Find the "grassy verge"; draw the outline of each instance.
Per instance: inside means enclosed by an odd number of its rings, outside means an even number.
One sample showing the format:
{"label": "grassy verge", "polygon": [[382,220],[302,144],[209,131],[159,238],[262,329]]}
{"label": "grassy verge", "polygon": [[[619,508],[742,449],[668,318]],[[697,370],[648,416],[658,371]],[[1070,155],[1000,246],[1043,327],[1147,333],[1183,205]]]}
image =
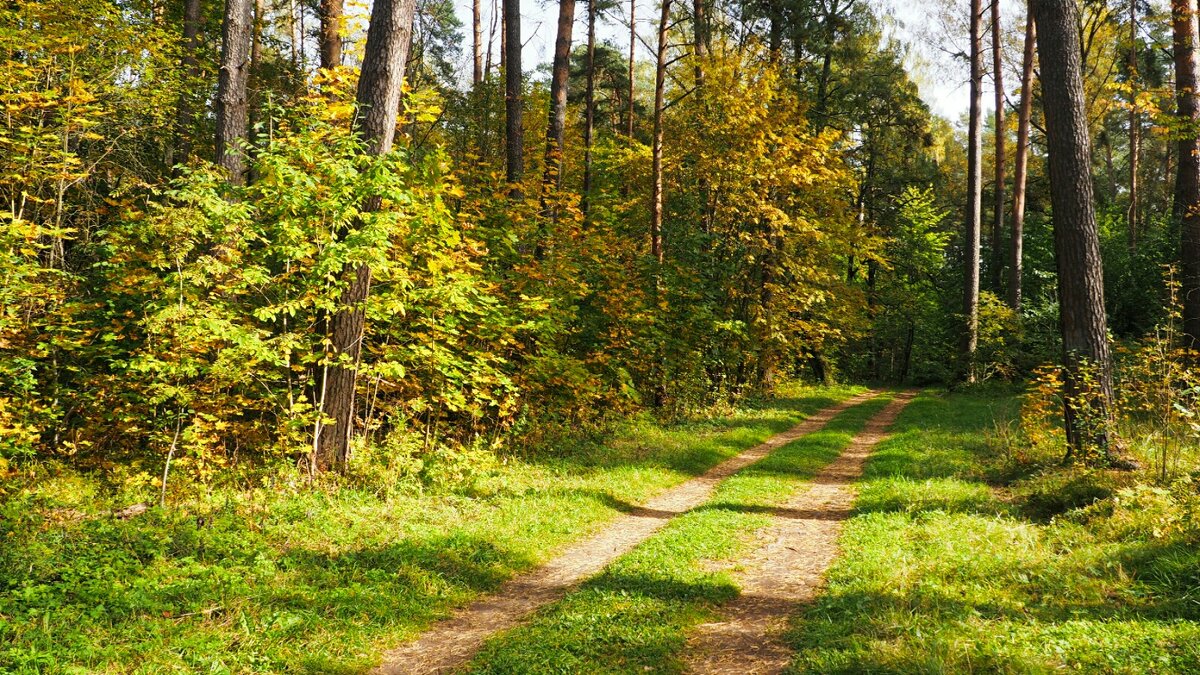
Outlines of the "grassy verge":
{"label": "grassy verge", "polygon": [[[1177,673],[1200,672],[1200,550],[1196,545],[1198,501],[1194,487],[1112,487],[1115,475],[1047,466],[1017,471],[989,445],[985,435],[994,422],[1016,414],[1011,396],[925,394],[912,403],[898,421],[896,436],[881,445],[868,466],[856,516],[848,523],[841,545],[845,553],[830,572],[828,591],[794,625],[792,640],[799,653],[791,671],[808,673],[1061,672]],[[999,477],[1023,477],[1008,485],[992,485]]]}
{"label": "grassy verge", "polygon": [[713,421],[664,428],[645,422],[631,424],[604,442],[558,448],[521,459],[495,458],[451,490],[413,484],[382,492],[352,486],[316,490],[288,477],[253,489],[221,489],[200,500],[123,521],[103,515],[104,509],[125,504],[106,494],[99,480],[64,471],[12,492],[0,507],[0,672],[358,672],[377,662],[381,651],[415,634],[435,619],[533,565],[647,497],[686,479],[853,393],[847,389],[799,389],[790,396]]}
{"label": "grassy verge", "polygon": [[687,631],[712,615],[712,606],[735,596],[738,590],[728,572],[714,570],[713,562],[728,560],[743,552],[756,530],[769,524],[771,508],[782,505],[801,485],[840,453],[870,416],[882,409],[889,397],[884,396],[842,413],[823,430],[780,448],[765,459],[725,480],[708,503],[673,520],[665,529],[525,626],[493,639],[472,664],[473,673],[618,673],[679,672]]}

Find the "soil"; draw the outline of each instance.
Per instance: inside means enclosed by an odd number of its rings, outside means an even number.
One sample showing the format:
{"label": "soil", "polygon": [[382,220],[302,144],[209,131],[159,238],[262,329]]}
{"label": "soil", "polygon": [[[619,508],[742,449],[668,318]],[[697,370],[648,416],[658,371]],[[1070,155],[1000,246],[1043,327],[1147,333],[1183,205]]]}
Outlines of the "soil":
{"label": "soil", "polygon": [[570,547],[546,564],[505,583],[495,592],[482,598],[432,626],[415,640],[386,653],[381,664],[374,672],[383,675],[411,675],[452,672],[467,664],[490,636],[517,626],[537,609],[561,598],[581,582],[596,574],[613,561],[653,535],[672,519],[706,502],[717,484],[734,473],[762,459],[776,449],[822,428],[839,413],[877,395],[874,391],[858,395],[813,415],[794,427],[717,465],[705,473],[660,494],[642,506],[633,508],[590,537]]}

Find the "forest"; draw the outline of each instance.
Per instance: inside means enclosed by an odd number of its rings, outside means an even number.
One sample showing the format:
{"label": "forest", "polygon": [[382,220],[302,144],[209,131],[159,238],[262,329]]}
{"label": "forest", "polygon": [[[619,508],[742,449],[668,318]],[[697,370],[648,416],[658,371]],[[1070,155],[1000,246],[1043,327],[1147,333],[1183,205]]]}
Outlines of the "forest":
{"label": "forest", "polygon": [[1200,24],[1196,0],[944,0],[911,7],[874,0],[399,0],[5,0],[0,18],[0,672],[623,673],[1200,672]]}

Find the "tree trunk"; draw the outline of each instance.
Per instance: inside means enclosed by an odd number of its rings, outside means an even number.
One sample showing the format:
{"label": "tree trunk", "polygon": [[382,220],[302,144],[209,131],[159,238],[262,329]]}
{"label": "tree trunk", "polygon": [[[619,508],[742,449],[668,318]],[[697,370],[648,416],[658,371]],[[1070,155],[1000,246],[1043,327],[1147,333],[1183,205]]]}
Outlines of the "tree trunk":
{"label": "tree trunk", "polygon": [[1137,29],[1137,0],[1130,0],[1130,42],[1127,63],[1129,74],[1130,95],[1129,130],[1129,202],[1127,214],[1128,244],[1131,251],[1137,251],[1139,225],[1139,191],[1138,176],[1141,145],[1141,128],[1140,117],[1137,111]]}
{"label": "tree trunk", "polygon": [[974,382],[976,377],[975,358],[978,336],[978,313],[980,272],[982,137],[982,15],[981,0],[971,0],[970,39],[970,103],[968,136],[967,197],[964,244],[964,277],[963,312],[965,324],[962,343],[963,375],[966,382]]}
{"label": "tree trunk", "polygon": [[546,143],[545,164],[543,180],[543,198],[550,187],[561,188],[565,145],[565,134],[569,76],[570,72],[570,56],[575,9],[575,0],[560,0],[559,9],[558,28],[552,67],[549,116]]}
{"label": "tree trunk", "polygon": [[192,151],[192,136],[195,124],[195,114],[192,88],[200,74],[197,53],[200,45],[199,34],[201,19],[201,0],[185,0],[182,37],[181,70],[187,79],[181,88],[178,100],[174,133],[166,163],[170,166],[178,162],[186,162]]}
{"label": "tree trunk", "polygon": [[628,69],[628,95],[626,129],[627,136],[632,139],[634,135],[634,112],[635,90],[635,52],[637,40],[636,20],[635,16],[636,10],[636,0],[630,0],[630,39]]}
{"label": "tree trunk", "polygon": [[650,229],[651,252],[660,265],[664,259],[662,236],[663,203],[663,118],[668,46],[668,30],[670,23],[670,0],[662,0],[662,9],[658,33],[653,119],[652,164],[652,191]]}
{"label": "tree trunk", "polygon": [[1064,418],[1069,446],[1068,457],[1094,447],[1108,456],[1110,442],[1113,391],[1109,346],[1107,342],[1103,279],[1091,173],[1091,150],[1085,106],[1076,0],[1034,0],[1032,4],[1035,15],[1048,149],[1061,327],[1065,364]]}
{"label": "tree trunk", "polygon": [[1178,165],[1172,215],[1181,223],[1181,288],[1185,343],[1191,349],[1200,349],[1200,134],[1200,97],[1197,88],[1197,0],[1172,0],[1173,48],[1176,77],[1177,114],[1183,131],[1178,140]]}
{"label": "tree trunk", "polygon": [[1003,234],[1006,169],[1006,134],[1005,121],[1000,8],[999,0],[991,0],[991,18],[995,119],[995,127],[994,198],[993,207],[991,273],[992,288],[999,294],[1002,282],[1002,271],[1004,264],[1004,248],[1002,244]]}
{"label": "tree trunk", "polygon": [[1030,148],[1030,136],[1033,96],[1033,64],[1035,56],[1036,24],[1031,12],[1027,18],[1022,69],[1021,100],[1018,118],[1017,142],[1014,171],[1013,218],[1010,246],[1010,273],[1007,298],[1009,306],[1015,311],[1020,311],[1022,302],[1023,278],[1023,228],[1025,216],[1028,160]]}
{"label": "tree trunk", "polygon": [[590,194],[592,186],[592,150],[595,121],[595,48],[596,0],[588,0],[588,24],[586,72],[585,113],[584,144],[585,148],[581,209],[585,215],[589,212],[590,204]]}
{"label": "tree trunk", "polygon": [[335,68],[341,65],[342,49],[342,41],[340,30],[343,13],[343,0],[320,0],[319,6],[320,24],[319,49],[320,55],[320,67],[327,69]]}
{"label": "tree trunk", "polygon": [[477,88],[483,81],[482,25],[481,24],[481,0],[473,0],[472,5],[473,54],[473,85]]}
{"label": "tree trunk", "polygon": [[[404,75],[411,42],[415,0],[374,0],[356,98],[359,108],[355,121],[356,132],[361,135],[369,155],[382,155],[390,151],[393,144]],[[331,322],[332,362],[329,366],[322,409],[335,422],[320,429],[315,462],[319,469],[344,468],[349,458],[349,443],[354,423],[357,370],[364,336],[365,314],[364,304],[368,297],[371,281],[371,268],[360,264],[350,271],[351,278],[339,301],[339,307]],[[378,210],[382,202],[374,197],[362,207],[367,212]]]}
{"label": "tree trunk", "polygon": [[217,163],[228,171],[230,182],[236,185],[243,185],[245,178],[245,158],[242,143],[246,137],[248,117],[248,84],[250,64],[252,10],[252,0],[226,0],[223,28],[222,48],[216,105],[216,129],[215,144]]}
{"label": "tree trunk", "polygon": [[520,0],[503,0],[503,9],[505,21],[504,40],[506,44],[503,58],[505,62],[506,144],[506,178],[510,188],[510,197],[515,200],[523,199],[523,192],[521,188],[524,173],[523,150],[523,87]]}

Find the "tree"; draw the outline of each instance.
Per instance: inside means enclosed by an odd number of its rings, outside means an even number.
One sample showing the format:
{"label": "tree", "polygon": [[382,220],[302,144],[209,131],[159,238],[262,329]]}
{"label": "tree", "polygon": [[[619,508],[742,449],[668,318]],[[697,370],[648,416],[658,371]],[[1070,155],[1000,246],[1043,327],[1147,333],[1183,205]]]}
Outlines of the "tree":
{"label": "tree", "polygon": [[665,105],[665,85],[668,56],[668,32],[670,25],[670,0],[662,0],[661,16],[658,31],[653,118],[652,159],[652,187],[650,221],[650,233],[651,253],[660,265],[664,258],[662,236],[663,204],[663,116]]}
{"label": "tree", "polygon": [[562,167],[565,148],[565,134],[571,47],[575,8],[575,0],[559,0],[558,28],[552,67],[549,116],[546,141],[545,164],[543,183],[543,196],[550,187],[562,187]]}
{"label": "tree", "polygon": [[[356,100],[359,111],[355,118],[355,129],[361,137],[367,154],[386,155],[393,145],[403,83],[412,36],[416,0],[375,0],[371,15],[361,72],[356,93]],[[349,443],[354,423],[358,366],[365,326],[364,303],[369,293],[372,271],[367,264],[357,264],[351,270],[337,310],[330,323],[331,360],[320,403],[322,412],[333,419],[333,423],[322,428],[317,438],[316,465],[321,469],[344,467],[349,458]],[[363,205],[363,212],[377,211],[382,205],[376,197]]]}
{"label": "tree", "polygon": [[320,68],[331,69],[341,65],[342,49],[342,40],[340,32],[343,13],[343,0],[320,0],[319,9],[320,25],[319,44]]}
{"label": "tree", "polygon": [[197,55],[200,45],[199,34],[201,19],[201,0],[185,0],[183,21],[180,65],[184,75],[188,80],[180,90],[177,106],[174,134],[167,160],[167,165],[172,165],[178,160],[186,160],[191,153],[193,128],[195,124],[195,112],[191,88],[193,81],[199,77],[199,62]]}
{"label": "tree", "polygon": [[592,154],[596,107],[595,102],[595,92],[596,66],[595,33],[597,14],[596,0],[586,0],[588,5],[586,59],[585,66],[586,87],[585,93],[584,162],[581,208],[585,214],[589,212],[589,198],[592,188],[592,179],[593,161]]}
{"label": "tree", "polygon": [[215,143],[217,163],[228,171],[230,182],[239,185],[245,182],[245,158],[242,144],[247,135],[248,113],[248,84],[251,62],[252,0],[226,0],[224,18],[220,69],[216,105],[216,130]]}
{"label": "tree", "polygon": [[995,114],[994,163],[994,192],[992,230],[991,236],[992,242],[991,276],[993,289],[998,293],[1001,285],[1004,254],[1002,243],[1003,235],[1006,169],[1006,152],[1005,99],[1003,83],[1003,73],[1000,6],[999,0],[991,0],[991,26]]}
{"label": "tree", "polygon": [[510,196],[514,199],[520,199],[524,196],[520,184],[524,175],[522,114],[523,108],[523,87],[520,0],[503,0],[504,24],[505,29],[503,39],[505,46],[503,57],[505,62],[506,160],[506,178],[510,186]]}
{"label": "tree", "polygon": [[1130,249],[1135,251],[1138,243],[1140,215],[1139,208],[1139,163],[1141,152],[1141,125],[1137,99],[1138,77],[1138,27],[1137,6],[1138,0],[1129,0],[1129,50],[1127,54],[1127,60],[1129,95],[1129,203],[1127,213],[1128,240]]}
{"label": "tree", "polygon": [[1064,419],[1069,448],[1067,457],[1097,449],[1107,457],[1110,453],[1113,386],[1104,302],[1104,285],[1091,173],[1091,149],[1085,105],[1076,0],[1034,0],[1031,5],[1035,16],[1045,118],[1060,310],[1060,325],[1064,356]]}
{"label": "tree", "polygon": [[473,84],[476,88],[482,83],[483,79],[482,27],[481,18],[481,0],[473,0],[472,5],[472,30],[473,40],[472,44],[473,56]]}
{"label": "tree", "polygon": [[1021,101],[1018,115],[1017,146],[1015,151],[1012,224],[1009,265],[1010,271],[1007,298],[1009,306],[1015,311],[1020,311],[1022,302],[1024,221],[1026,208],[1027,177],[1033,102],[1033,64],[1035,56],[1036,25],[1031,11],[1027,17],[1022,66],[1021,91]]}
{"label": "tree", "polygon": [[635,75],[635,53],[637,40],[636,17],[636,0],[630,0],[630,35],[628,65],[628,93],[626,125],[627,136],[632,139],[634,134],[634,125]]}
{"label": "tree", "polygon": [[982,192],[981,178],[982,166],[982,11],[980,0],[971,0],[970,35],[970,104],[968,130],[967,195],[963,257],[964,266],[963,309],[965,324],[962,345],[964,379],[968,382],[974,382],[976,376],[974,363],[978,340],[978,321],[980,270],[981,210]]}
{"label": "tree", "polygon": [[1190,349],[1200,349],[1200,94],[1197,75],[1197,0],[1171,0],[1177,112],[1180,128],[1178,139],[1178,164],[1172,214],[1180,223],[1181,249],[1181,288],[1185,341]]}

